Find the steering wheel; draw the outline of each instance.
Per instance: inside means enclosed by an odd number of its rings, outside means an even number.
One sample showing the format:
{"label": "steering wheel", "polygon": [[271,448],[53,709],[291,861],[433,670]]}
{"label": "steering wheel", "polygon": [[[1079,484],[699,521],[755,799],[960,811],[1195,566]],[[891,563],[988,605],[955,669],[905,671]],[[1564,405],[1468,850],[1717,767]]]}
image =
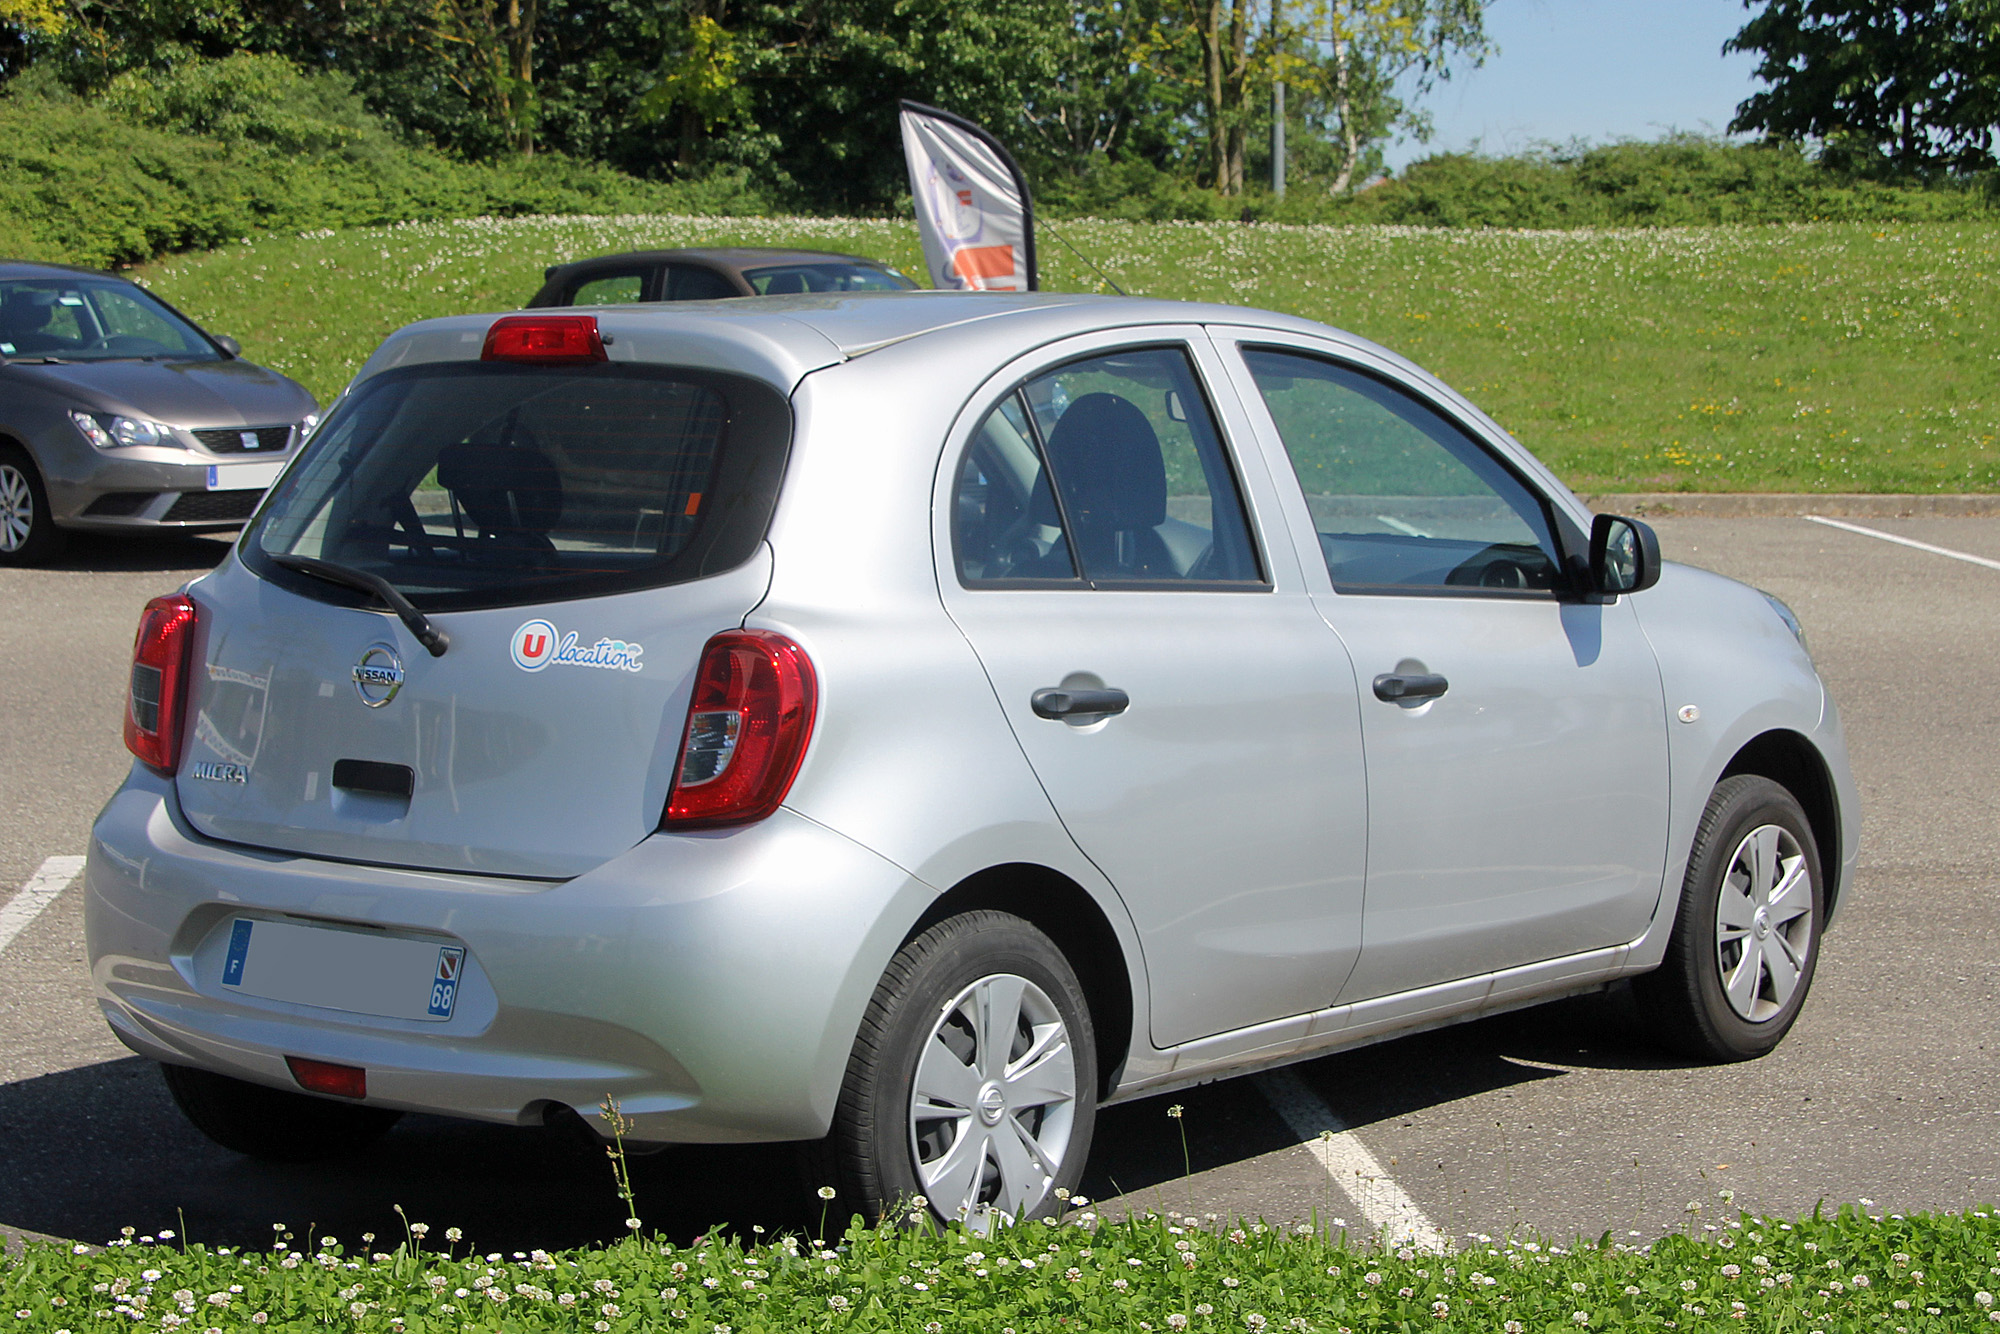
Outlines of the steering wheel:
{"label": "steering wheel", "polygon": [[1520,564],[1508,559],[1496,559],[1485,566],[1479,573],[1478,584],[1482,587],[1498,589],[1525,589],[1529,587],[1528,573]]}

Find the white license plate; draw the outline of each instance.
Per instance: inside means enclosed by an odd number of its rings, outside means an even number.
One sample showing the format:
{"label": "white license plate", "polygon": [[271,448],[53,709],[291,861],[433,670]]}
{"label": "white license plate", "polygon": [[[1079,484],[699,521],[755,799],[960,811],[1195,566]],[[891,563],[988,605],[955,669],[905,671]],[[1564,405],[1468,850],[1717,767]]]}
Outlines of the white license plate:
{"label": "white license plate", "polygon": [[284,461],[247,463],[211,464],[207,470],[207,490],[212,491],[259,490],[266,489],[278,478],[285,465]]}
{"label": "white license plate", "polygon": [[261,919],[237,918],[230,923],[220,980],[225,989],[262,998],[377,1016],[436,1021],[449,1020],[454,1009],[465,960],[465,947],[427,941]]}

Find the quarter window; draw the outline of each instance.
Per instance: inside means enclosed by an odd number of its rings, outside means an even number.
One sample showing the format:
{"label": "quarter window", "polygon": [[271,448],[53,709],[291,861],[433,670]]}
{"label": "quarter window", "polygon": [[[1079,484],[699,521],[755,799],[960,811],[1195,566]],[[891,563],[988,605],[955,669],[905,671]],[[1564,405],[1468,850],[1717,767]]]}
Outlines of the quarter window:
{"label": "quarter window", "polygon": [[961,461],[954,498],[953,541],[960,577],[967,584],[1068,582],[1095,586],[1260,584],[1262,578],[1233,474],[1208,405],[1184,351],[1147,347],[1074,362],[1021,384],[986,415]]}
{"label": "quarter window", "polygon": [[571,305],[584,306],[638,303],[644,300],[643,290],[644,276],[640,271],[596,276],[579,283],[574,289],[571,299]]}
{"label": "quarter window", "polygon": [[1305,495],[1331,579],[1342,592],[1409,592],[1417,589],[1550,596],[1562,584],[1562,562],[1544,504],[1518,477],[1461,428],[1412,395],[1350,367],[1295,353],[1249,347],[1243,355],[1278,430]]}

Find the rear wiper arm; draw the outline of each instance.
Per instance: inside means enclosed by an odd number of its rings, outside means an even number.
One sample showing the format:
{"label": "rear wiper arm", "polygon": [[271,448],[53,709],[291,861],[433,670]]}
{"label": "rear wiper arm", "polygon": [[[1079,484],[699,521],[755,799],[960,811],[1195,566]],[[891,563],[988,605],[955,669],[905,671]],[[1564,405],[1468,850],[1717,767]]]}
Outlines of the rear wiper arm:
{"label": "rear wiper arm", "polygon": [[289,569],[374,595],[394,611],[415,637],[435,658],[445,654],[450,641],[447,634],[433,625],[405,596],[386,580],[369,572],[314,558],[290,554],[266,553],[274,563]]}

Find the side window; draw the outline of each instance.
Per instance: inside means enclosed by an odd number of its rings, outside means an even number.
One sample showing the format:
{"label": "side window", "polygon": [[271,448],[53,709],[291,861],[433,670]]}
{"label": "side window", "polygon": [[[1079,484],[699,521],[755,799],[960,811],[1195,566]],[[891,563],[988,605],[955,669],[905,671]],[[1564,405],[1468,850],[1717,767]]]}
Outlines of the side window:
{"label": "side window", "polygon": [[602,274],[580,282],[571,289],[570,304],[581,306],[639,303],[643,300],[644,274],[638,271],[624,273]]}
{"label": "side window", "polygon": [[683,265],[673,265],[666,272],[666,300],[674,301],[726,299],[738,296],[738,292],[725,277],[706,269]]}
{"label": "side window", "polygon": [[1022,384],[986,416],[961,462],[954,503],[954,550],[965,583],[1086,579],[1093,587],[1168,582],[1190,585],[1260,584],[1262,577],[1232,470],[1188,356],[1178,349],[1146,347],[1073,362]]}
{"label": "side window", "polygon": [[1247,347],[1242,353],[1278,429],[1305,495],[1331,579],[1342,592],[1406,592],[1422,588],[1550,596],[1562,585],[1562,564],[1543,501],[1485,448],[1444,416],[1412,395],[1354,369],[1303,354]]}

